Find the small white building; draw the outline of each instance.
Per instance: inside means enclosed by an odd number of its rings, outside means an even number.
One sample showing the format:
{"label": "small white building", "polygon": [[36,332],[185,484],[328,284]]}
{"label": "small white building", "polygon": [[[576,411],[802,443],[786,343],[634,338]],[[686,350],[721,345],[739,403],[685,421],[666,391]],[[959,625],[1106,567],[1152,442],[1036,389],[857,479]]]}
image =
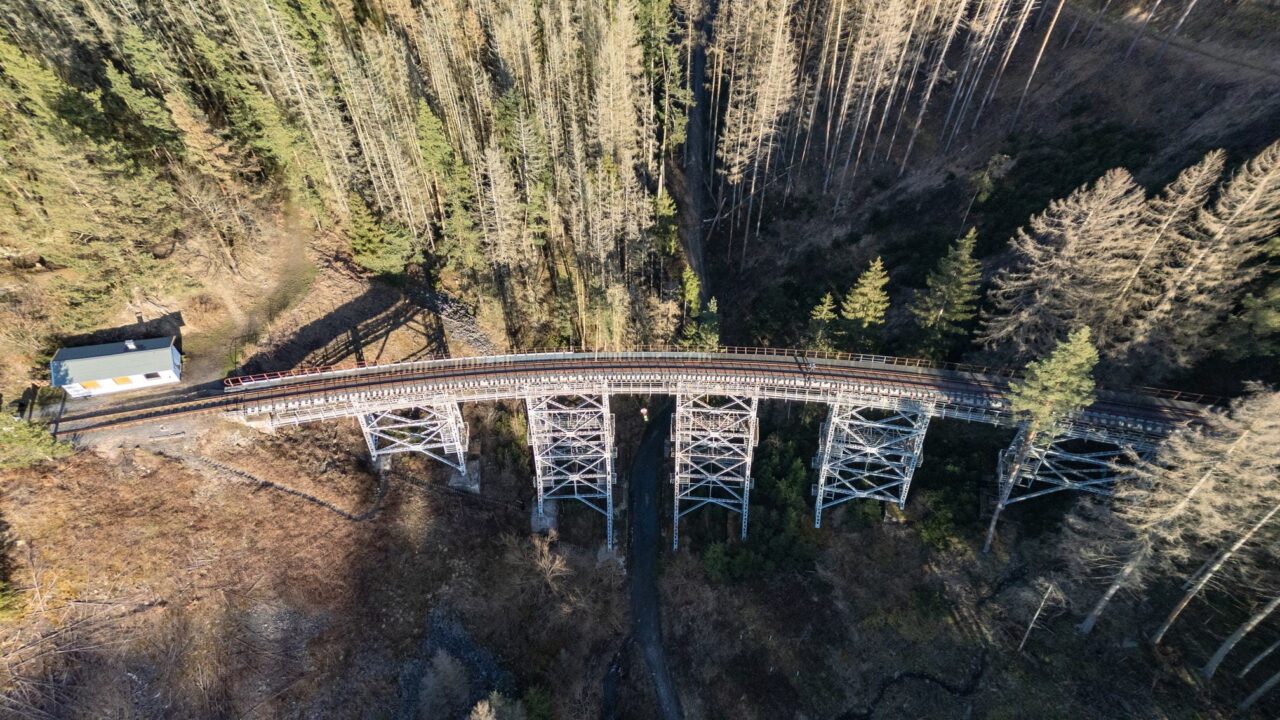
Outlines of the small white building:
{"label": "small white building", "polygon": [[51,360],[50,367],[51,385],[60,387],[72,397],[87,397],[177,382],[181,380],[181,356],[175,345],[176,337],[162,337],[59,349]]}

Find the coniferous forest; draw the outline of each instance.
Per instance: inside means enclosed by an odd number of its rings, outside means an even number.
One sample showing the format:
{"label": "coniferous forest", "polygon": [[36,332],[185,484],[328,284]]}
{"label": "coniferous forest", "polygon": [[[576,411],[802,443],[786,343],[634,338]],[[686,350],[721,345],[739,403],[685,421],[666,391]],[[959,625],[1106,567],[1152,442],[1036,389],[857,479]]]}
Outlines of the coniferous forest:
{"label": "coniferous forest", "polygon": [[[1280,700],[1280,6],[1265,0],[0,0],[0,578],[0,717],[370,717],[435,718],[1276,717]],[[937,422],[908,503],[848,503],[814,529],[812,460],[827,415],[817,405],[762,404],[749,540],[720,509],[693,518],[653,579],[664,616],[657,631],[680,703],[672,709],[643,640],[624,553],[598,554],[596,520],[565,508],[550,534],[529,534],[528,422],[521,402],[466,408],[480,495],[442,490],[447,475],[424,459],[373,468],[356,424],[273,431],[183,422],[90,440],[57,434],[70,405],[50,384],[49,362],[60,347],[159,335],[181,336],[185,387],[220,389],[223,377],[266,371],[550,349],[771,347],[964,363],[1007,378],[1016,429]],[[1051,442],[1102,393],[1130,388],[1190,393],[1209,410],[1151,452],[1114,461],[1114,492],[1053,495],[990,521],[1001,451]],[[615,400],[621,489],[659,399]]]}

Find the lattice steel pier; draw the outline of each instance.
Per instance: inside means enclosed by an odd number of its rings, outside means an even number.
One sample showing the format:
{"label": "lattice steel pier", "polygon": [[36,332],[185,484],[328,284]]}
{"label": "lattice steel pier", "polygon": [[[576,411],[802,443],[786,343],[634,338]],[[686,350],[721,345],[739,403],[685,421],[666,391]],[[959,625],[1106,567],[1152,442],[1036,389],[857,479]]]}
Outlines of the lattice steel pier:
{"label": "lattice steel pier", "polygon": [[813,464],[818,471],[814,525],[820,527],[824,509],[855,499],[869,499],[896,503],[901,509],[905,504],[914,472],[922,461],[923,443],[933,409],[931,405],[910,402],[887,406],[848,399],[843,399],[831,406],[831,412],[823,427],[819,451]]}
{"label": "lattice steel pier", "polygon": [[360,414],[358,418],[372,459],[377,464],[395,453],[420,452],[445,464],[466,476],[466,453],[469,442],[468,430],[456,401],[436,404],[425,404],[417,407]]}
{"label": "lattice steel pier", "polygon": [[614,521],[613,486],[616,481],[615,469],[614,426],[607,393],[594,393],[528,397],[529,441],[533,451],[536,473],[537,506],[540,516],[547,500],[567,499],[578,500],[606,516],[606,545],[612,549],[614,538]]}
{"label": "lattice steel pier", "polygon": [[741,515],[741,537],[747,536],[751,467],[754,447],[758,441],[757,398],[753,396],[717,396],[682,392],[677,394],[676,411],[673,416],[672,441],[674,465],[674,494],[672,548],[678,548],[680,518],[706,505],[718,505]]}
{"label": "lattice steel pier", "polygon": [[1000,454],[998,470],[998,496],[982,551],[987,552],[992,544],[1000,515],[1009,505],[1049,494],[1068,490],[1084,492],[1101,496],[1110,496],[1124,464],[1136,459],[1146,459],[1155,450],[1157,441],[1151,438],[1117,435],[1107,438],[1092,434],[1087,436],[1065,433],[1044,441],[1029,443],[1025,426],[1020,428],[1011,446]]}

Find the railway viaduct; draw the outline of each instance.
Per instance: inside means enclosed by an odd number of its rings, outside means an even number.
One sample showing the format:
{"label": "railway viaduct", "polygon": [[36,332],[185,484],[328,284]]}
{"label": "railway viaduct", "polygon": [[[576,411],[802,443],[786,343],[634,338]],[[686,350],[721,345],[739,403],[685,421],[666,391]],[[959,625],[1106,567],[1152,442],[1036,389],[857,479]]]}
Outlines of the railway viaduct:
{"label": "railway viaduct", "polygon": [[[741,515],[741,535],[746,536],[753,450],[758,438],[757,410],[761,399],[821,403],[830,408],[815,459],[815,526],[820,526],[824,510],[858,498],[904,505],[914,472],[921,462],[924,437],[932,419],[961,420],[1017,428],[1006,401],[1012,373],[888,356],[722,347],[710,353],[652,349],[618,352],[540,352],[499,356],[440,359],[349,368],[321,368],[228,378],[220,394],[64,418],[61,434],[87,432],[186,413],[215,413],[269,428],[341,418],[357,418],[375,462],[406,451],[423,453],[465,474],[468,433],[459,404],[515,398],[526,403],[539,513],[547,500],[578,500],[606,517],[606,543],[613,545],[615,450],[610,397],[621,394],[667,394],[676,397],[670,442],[673,461],[673,546],[678,546],[680,518],[702,507],[717,504]],[[1115,483],[1117,460],[1150,454],[1167,434],[1203,416],[1205,397],[1142,389],[1122,391],[1099,390],[1096,403],[1065,422],[1058,436],[1029,445],[1022,430],[1000,458],[997,501],[988,544],[1001,511],[1011,504],[1065,489],[1107,495]]]}

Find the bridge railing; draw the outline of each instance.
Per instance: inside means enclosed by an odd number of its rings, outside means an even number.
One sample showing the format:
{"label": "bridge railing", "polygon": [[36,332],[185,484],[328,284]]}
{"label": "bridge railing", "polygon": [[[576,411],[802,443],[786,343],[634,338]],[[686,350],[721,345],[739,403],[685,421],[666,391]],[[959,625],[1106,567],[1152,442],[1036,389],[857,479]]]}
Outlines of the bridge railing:
{"label": "bridge railing", "polygon": [[400,368],[422,368],[434,363],[448,362],[454,365],[484,364],[489,365],[512,364],[525,357],[539,355],[572,355],[582,357],[600,357],[645,354],[678,354],[684,357],[699,357],[710,359],[725,355],[742,355],[795,358],[801,360],[821,360],[854,363],[862,362],[896,366],[946,370],[1004,377],[1016,377],[1016,371],[1008,368],[936,361],[926,359],[875,354],[765,347],[728,346],[712,348],[690,348],[666,345],[647,345],[621,350],[586,350],[571,348],[541,348],[495,356],[458,357],[440,354],[402,363],[379,363],[357,362],[350,364],[297,368],[289,370],[227,377],[223,382],[228,388],[253,383],[341,372],[347,372],[376,367],[392,372]]}
{"label": "bridge railing", "polygon": [[[677,354],[685,358],[701,358],[711,360],[727,355],[793,358],[799,361],[822,361],[854,364],[865,363],[975,374],[1012,380],[1021,377],[1020,371],[1009,367],[980,365],[876,354],[766,347],[730,346],[711,348],[690,348],[667,345],[646,345],[623,350],[587,350],[572,348],[555,348],[535,349],[495,356],[454,357],[442,354],[400,363],[380,363],[357,362],[347,365],[300,368],[283,371],[228,377],[224,381],[225,388],[230,391],[259,383],[314,377],[328,374],[359,375],[361,370],[376,368],[379,373],[394,375],[415,373],[434,365],[447,364],[454,367],[515,365],[532,356],[572,356],[580,358],[592,358],[646,355],[660,356]],[[1172,401],[1208,405],[1221,405],[1225,400],[1211,395],[1144,386],[1138,387],[1110,388],[1099,386],[1098,390],[1126,394],[1135,394]]]}

